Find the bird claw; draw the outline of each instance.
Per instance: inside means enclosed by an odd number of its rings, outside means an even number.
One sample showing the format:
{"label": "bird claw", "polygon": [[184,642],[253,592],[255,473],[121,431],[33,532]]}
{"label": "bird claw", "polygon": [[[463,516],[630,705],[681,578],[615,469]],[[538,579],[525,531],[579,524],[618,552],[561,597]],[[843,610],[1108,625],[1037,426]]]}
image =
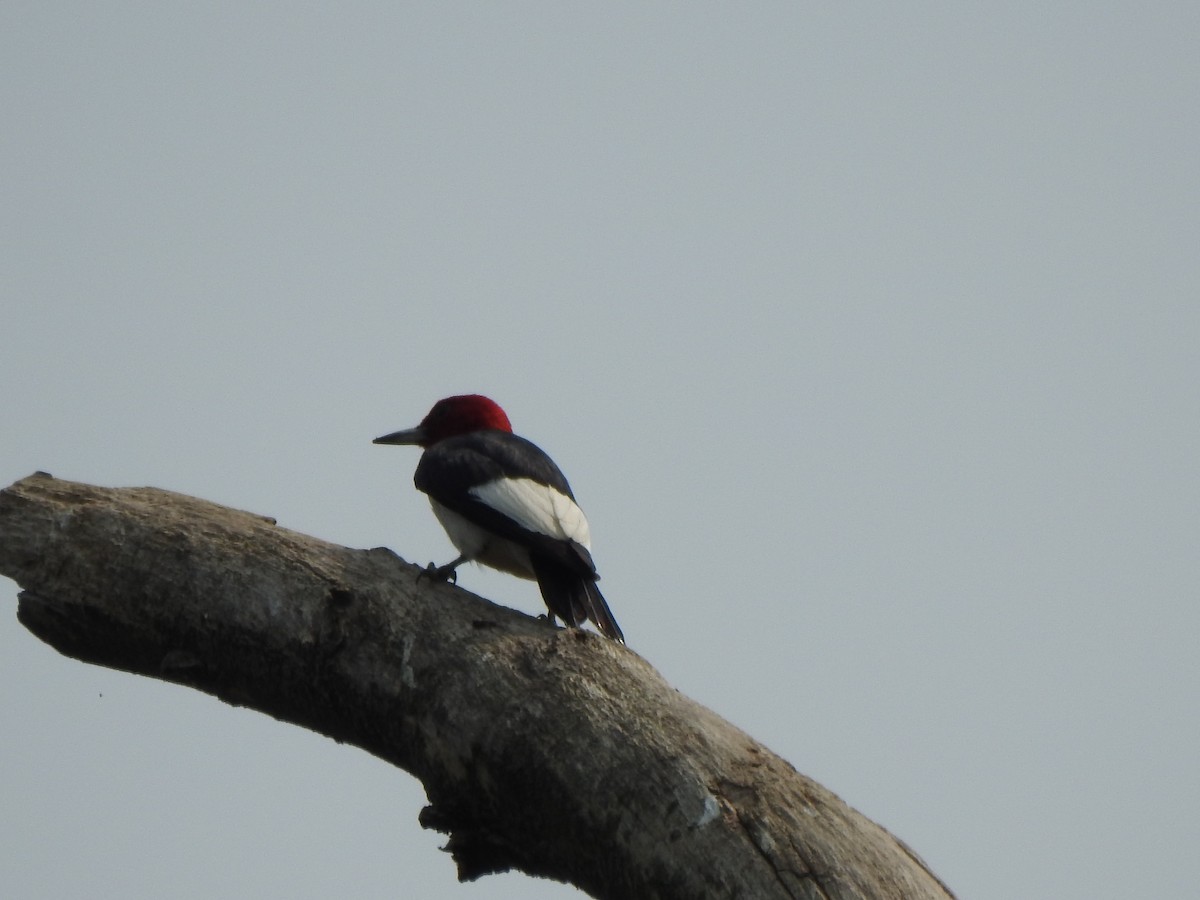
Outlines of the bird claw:
{"label": "bird claw", "polygon": [[457,575],[456,566],[453,564],[438,566],[434,563],[430,562],[425,569],[420,572],[417,579],[428,578],[435,581],[457,583]]}

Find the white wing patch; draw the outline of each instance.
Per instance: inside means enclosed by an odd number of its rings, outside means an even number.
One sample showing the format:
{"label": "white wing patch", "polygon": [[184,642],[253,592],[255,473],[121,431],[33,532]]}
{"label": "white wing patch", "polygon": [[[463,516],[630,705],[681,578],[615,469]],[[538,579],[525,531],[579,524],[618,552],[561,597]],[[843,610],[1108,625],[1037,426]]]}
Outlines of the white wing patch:
{"label": "white wing patch", "polygon": [[506,516],[525,529],[558,539],[575,541],[590,550],[590,529],[584,513],[571,498],[548,486],[527,478],[502,478],[471,488],[469,493],[477,499]]}

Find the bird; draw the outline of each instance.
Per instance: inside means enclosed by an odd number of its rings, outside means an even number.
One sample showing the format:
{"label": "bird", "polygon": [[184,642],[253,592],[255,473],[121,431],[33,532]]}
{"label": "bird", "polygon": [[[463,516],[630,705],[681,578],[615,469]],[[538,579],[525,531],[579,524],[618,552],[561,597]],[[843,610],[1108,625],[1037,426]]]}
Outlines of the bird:
{"label": "bird", "polygon": [[624,645],[624,636],[596,583],[600,579],[591,554],[590,527],[563,473],[546,453],[529,440],[514,434],[508,416],[497,403],[481,394],[451,396],[438,401],[416,427],[374,438],[373,444],[418,446],[424,449],[413,478],[416,488],[427,495],[435,515],[460,555],[443,566],[430,565],[426,572],[442,580],[456,578],[458,566],[471,560],[538,583],[552,624],[556,617],[572,628],[590,620],[603,635]]}

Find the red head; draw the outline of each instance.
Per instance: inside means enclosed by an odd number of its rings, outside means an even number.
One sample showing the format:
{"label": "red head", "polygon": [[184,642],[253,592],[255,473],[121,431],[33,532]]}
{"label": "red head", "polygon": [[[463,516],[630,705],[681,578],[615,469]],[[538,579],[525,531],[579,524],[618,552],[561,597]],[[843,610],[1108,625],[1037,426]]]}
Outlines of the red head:
{"label": "red head", "polygon": [[486,397],[476,394],[449,397],[438,401],[416,428],[397,432],[375,439],[374,444],[414,444],[426,448],[446,438],[481,430],[498,430],[512,433],[512,429],[508,417],[498,404]]}

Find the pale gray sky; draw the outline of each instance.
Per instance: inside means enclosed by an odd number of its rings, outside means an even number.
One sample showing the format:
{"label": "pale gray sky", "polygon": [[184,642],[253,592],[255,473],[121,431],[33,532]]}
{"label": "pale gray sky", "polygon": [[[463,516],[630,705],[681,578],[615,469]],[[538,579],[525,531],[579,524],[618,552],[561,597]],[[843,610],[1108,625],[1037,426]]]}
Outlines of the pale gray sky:
{"label": "pale gray sky", "polygon": [[[411,481],[416,451],[371,446],[373,436],[415,423],[441,395],[484,391],[564,467],[590,520],[606,593],[630,644],[682,690],[723,714],[911,844],[964,899],[1187,897],[1199,882],[1200,516],[1200,5],[1104,3],[811,7],[794,4],[6,4],[0,12],[0,423],[0,483],[40,470],[97,484],[161,486],[277,517],[281,524],[355,547],[387,545],[418,563],[449,560],[452,550]],[[459,887],[437,836],[419,829],[420,785],[364,753],[187,690],[62,659],[17,625],[12,582],[0,582],[0,887],[17,898],[568,897],[574,889],[511,875]],[[533,584],[471,568],[459,584],[533,614],[542,608]]]}

